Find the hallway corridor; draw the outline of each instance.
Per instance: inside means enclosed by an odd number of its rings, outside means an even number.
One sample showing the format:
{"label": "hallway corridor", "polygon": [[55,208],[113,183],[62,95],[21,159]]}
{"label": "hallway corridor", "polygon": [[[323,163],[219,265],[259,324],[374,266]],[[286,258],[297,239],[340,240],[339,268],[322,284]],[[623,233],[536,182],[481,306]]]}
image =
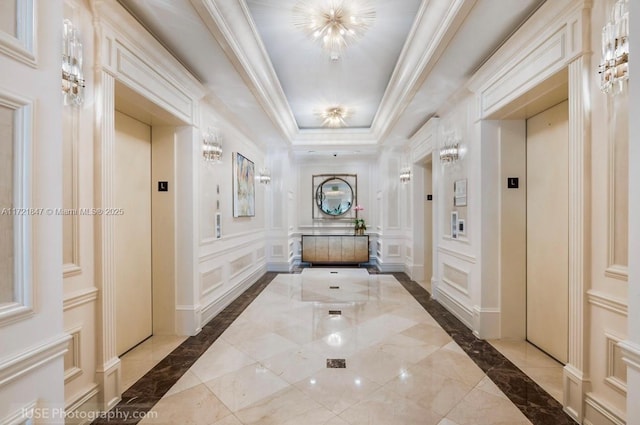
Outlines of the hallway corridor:
{"label": "hallway corridor", "polygon": [[151,413],[141,423],[169,424],[182,423],[225,425],[250,424],[273,425],[302,424],[394,424],[474,425],[485,424],[573,424],[562,411],[561,405],[528,378],[488,343],[475,338],[467,328],[430,298],[427,292],[404,275],[369,274],[365,269],[303,269],[301,274],[267,274],[206,326],[200,334],[187,340],[124,393],[123,400],[115,409]]}

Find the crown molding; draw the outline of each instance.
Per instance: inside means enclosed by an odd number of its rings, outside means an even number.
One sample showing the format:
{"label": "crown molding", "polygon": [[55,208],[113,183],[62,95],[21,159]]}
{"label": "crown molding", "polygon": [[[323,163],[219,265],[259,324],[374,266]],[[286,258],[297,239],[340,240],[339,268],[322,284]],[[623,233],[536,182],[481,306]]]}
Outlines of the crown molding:
{"label": "crown molding", "polygon": [[298,130],[298,126],[287,101],[282,88],[249,12],[245,1],[231,2],[223,0],[191,0],[191,3],[212,35],[218,42],[267,115],[290,143]]}
{"label": "crown molding", "polygon": [[373,121],[372,127],[379,141],[385,137],[397,121],[444,52],[447,46],[460,27],[475,4],[476,0],[434,0],[422,2],[415,21],[395,68],[383,97],[377,113]]}
{"label": "crown molding", "polygon": [[423,0],[370,128],[346,129],[303,129],[299,128],[245,1],[231,2],[223,0],[189,0],[213,36],[217,40],[268,116],[292,146],[305,146],[321,142],[339,146],[380,145],[418,90],[475,4],[477,0]]}

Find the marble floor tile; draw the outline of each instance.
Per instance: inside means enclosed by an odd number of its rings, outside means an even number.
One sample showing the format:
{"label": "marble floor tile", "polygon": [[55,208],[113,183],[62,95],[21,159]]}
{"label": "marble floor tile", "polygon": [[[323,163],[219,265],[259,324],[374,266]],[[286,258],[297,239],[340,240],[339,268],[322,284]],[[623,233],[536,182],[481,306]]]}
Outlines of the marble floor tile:
{"label": "marble floor tile", "polygon": [[212,424],[213,425],[243,425],[234,415],[230,415]]}
{"label": "marble floor tile", "polygon": [[416,363],[424,359],[440,348],[437,341],[433,341],[428,339],[420,339],[407,336],[403,333],[399,333],[386,338],[371,348],[378,349],[385,353],[393,355],[408,363]]}
{"label": "marble floor tile", "polygon": [[310,376],[318,371],[326,368],[326,361],[327,357],[316,351],[307,349],[302,347],[283,352],[261,362],[263,366],[270,370],[276,375],[291,384],[295,383]]}
{"label": "marble floor tile", "polygon": [[191,371],[187,371],[170,389],[165,395],[167,397],[189,389],[199,385],[203,383],[203,381]]}
{"label": "marble floor tile", "polygon": [[[316,268],[299,270],[300,274],[266,274],[203,327],[201,333],[186,340],[173,351],[172,341],[159,339],[135,352],[123,365],[123,377],[134,382],[141,370],[152,368],[126,391],[116,409],[142,412],[153,410],[154,417],[149,416],[144,423],[175,423],[217,425],[365,425],[431,424],[436,425],[569,425],[572,421],[562,411],[562,406],[538,385],[546,385],[552,396],[559,383],[555,374],[563,369],[526,345],[505,341],[489,343],[476,338],[469,329],[429,296],[425,289],[401,273],[391,275],[371,274],[367,269]],[[345,368],[327,368],[327,359],[345,359]]]}
{"label": "marble floor tile", "polygon": [[378,347],[368,348],[361,351],[349,359],[349,369],[358,374],[366,378],[379,384],[383,384],[400,375],[405,372],[412,364],[398,356],[383,351]]}
{"label": "marble floor tile", "polygon": [[422,373],[429,373],[426,371],[435,371],[449,377],[457,380],[471,386],[476,386],[485,375],[482,371],[467,355],[444,349],[440,349],[416,364],[416,369],[422,369]]}
{"label": "marble floor tile", "polygon": [[222,339],[211,346],[190,368],[190,372],[196,376],[203,382],[209,381],[240,369],[256,362],[256,359],[249,356]]}
{"label": "marble floor tile", "polygon": [[333,412],[338,414],[357,403],[361,401],[368,395],[379,388],[380,385],[346,369],[342,369],[338,370],[325,368],[296,383],[295,386],[301,390],[310,397]]}
{"label": "marble floor tile", "polygon": [[288,387],[267,397],[261,399],[236,412],[236,415],[244,425],[279,425],[287,423],[295,424],[320,423],[328,420],[335,415],[327,409],[323,407],[295,387]]}
{"label": "marble floor tile", "polygon": [[234,413],[272,395],[277,392],[289,386],[288,383],[260,364],[255,363],[205,383],[218,398]]}
{"label": "marble floor tile", "polygon": [[348,409],[339,416],[350,424],[355,425],[365,424],[370,425],[389,425],[393,424],[414,425],[437,425],[442,416],[420,406],[415,402],[399,395],[389,389],[381,388],[363,401]]}
{"label": "marble floor tile", "polygon": [[267,333],[235,343],[234,346],[249,356],[256,360],[263,360],[285,351],[296,348],[298,345],[281,336],[272,332]]}
{"label": "marble floor tile", "polygon": [[562,367],[563,365],[533,345],[525,341],[497,340],[490,341],[490,343],[499,351],[519,368],[525,368]]}
{"label": "marble floor tile", "polygon": [[526,341],[494,340],[490,342],[493,346],[516,366],[532,379],[554,398],[561,403],[563,398],[563,365],[536,347]]}
{"label": "marble floor tile", "polygon": [[473,387],[460,381],[436,372],[421,368],[409,368],[408,370],[384,386],[384,387],[406,398],[413,400],[422,407],[438,414],[444,416],[466,396]]}
{"label": "marble floor tile", "polygon": [[170,336],[152,336],[125,354],[121,358],[121,377],[123,389],[127,389],[143,376],[186,339],[186,337]]}
{"label": "marble floor tile", "polygon": [[461,402],[448,413],[446,417],[460,425],[531,425],[531,422],[507,399],[474,388]]}
{"label": "marble floor tile", "polygon": [[140,423],[145,424],[214,424],[219,420],[231,414],[231,413],[211,392],[205,385],[201,384],[184,391],[164,397],[153,408],[153,415],[149,415]]}
{"label": "marble floor tile", "polygon": [[563,402],[563,367],[560,366],[556,367],[545,367],[541,368],[531,367],[526,367],[522,368],[522,371],[531,378],[546,391],[559,402]]}

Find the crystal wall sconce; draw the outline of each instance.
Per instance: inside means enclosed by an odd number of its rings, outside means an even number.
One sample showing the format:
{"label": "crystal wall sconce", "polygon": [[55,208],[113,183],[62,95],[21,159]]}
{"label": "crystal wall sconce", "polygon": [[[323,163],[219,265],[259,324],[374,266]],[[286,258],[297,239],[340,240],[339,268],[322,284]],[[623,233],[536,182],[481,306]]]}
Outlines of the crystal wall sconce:
{"label": "crystal wall sconce", "polygon": [[269,169],[265,167],[259,171],[258,176],[258,181],[261,183],[265,184],[269,184],[271,181],[271,173]]}
{"label": "crystal wall sconce", "polygon": [[215,129],[209,128],[203,136],[203,157],[206,162],[214,164],[218,164],[222,162],[222,154],[223,154],[221,142],[221,137]]}
{"label": "crystal wall sconce", "polygon": [[411,179],[411,168],[409,167],[403,167],[400,171],[400,181],[403,183],[408,183]]}
{"label": "crystal wall sconce", "polygon": [[601,90],[606,93],[614,95],[621,92],[629,78],[628,59],[629,61],[629,43],[628,39],[629,31],[629,0],[618,0],[613,7],[611,12],[610,19],[604,26],[602,30],[602,63],[600,66],[601,84]]}
{"label": "crystal wall sconce", "polygon": [[460,146],[461,140],[454,131],[451,131],[447,133],[446,132],[444,137],[445,141],[444,144],[439,151],[439,156],[441,163],[446,164],[451,164],[455,162],[460,158],[461,152],[461,148]]}
{"label": "crystal wall sconce", "polygon": [[83,64],[82,44],[79,39],[78,31],[70,20],[66,19],[63,22],[62,68],[62,89],[65,105],[80,105],[83,103],[84,81],[82,68]]}

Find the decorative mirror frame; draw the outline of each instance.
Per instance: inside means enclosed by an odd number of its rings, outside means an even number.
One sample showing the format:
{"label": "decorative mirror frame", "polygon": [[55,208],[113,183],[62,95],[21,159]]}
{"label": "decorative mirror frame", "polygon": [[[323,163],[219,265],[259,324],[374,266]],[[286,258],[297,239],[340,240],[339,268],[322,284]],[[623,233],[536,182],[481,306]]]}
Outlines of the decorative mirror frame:
{"label": "decorative mirror frame", "polygon": [[[357,197],[357,174],[320,174],[312,176],[312,191],[311,195],[312,201],[312,218],[315,219],[343,220],[352,220],[357,217],[357,212],[353,207],[358,206]],[[346,213],[336,216],[324,213],[318,206],[316,200],[316,192],[321,184],[332,178],[335,178],[343,180],[351,187],[353,194],[353,199],[352,206]]]}

